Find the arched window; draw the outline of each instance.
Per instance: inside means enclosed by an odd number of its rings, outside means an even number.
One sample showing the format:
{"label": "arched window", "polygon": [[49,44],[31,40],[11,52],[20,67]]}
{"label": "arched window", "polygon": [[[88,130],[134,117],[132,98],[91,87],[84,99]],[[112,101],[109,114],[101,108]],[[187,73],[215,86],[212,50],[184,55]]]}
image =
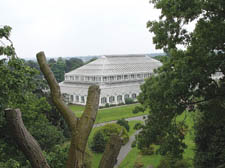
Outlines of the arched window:
{"label": "arched window", "polygon": [[85,103],[85,101],[84,96],[81,96],[81,103]]}
{"label": "arched window", "polygon": [[117,80],[121,80],[122,79],[121,75],[118,75],[117,78]]}
{"label": "arched window", "polygon": [[101,104],[103,104],[107,103],[107,98],[106,97],[102,97],[101,100]]}
{"label": "arched window", "polygon": [[74,99],[73,95],[70,95],[70,102],[73,102],[74,100]]}
{"label": "arched window", "polygon": [[132,95],[132,99],[136,99],[137,96],[136,93],[133,93]]}
{"label": "arched window", "polygon": [[129,98],[129,94],[125,94],[124,98],[126,99]]}
{"label": "arched window", "polygon": [[114,96],[110,96],[109,99],[110,104],[111,103],[115,102],[115,97]]}
{"label": "arched window", "polygon": [[74,76],[70,76],[70,80],[74,80]]}
{"label": "arched window", "polygon": [[103,81],[107,81],[107,77],[105,75],[103,78]]}
{"label": "arched window", "polygon": [[79,102],[79,96],[77,94],[76,98],[76,102]]}
{"label": "arched window", "polygon": [[120,103],[122,102],[122,95],[118,95],[117,98],[117,102]]}

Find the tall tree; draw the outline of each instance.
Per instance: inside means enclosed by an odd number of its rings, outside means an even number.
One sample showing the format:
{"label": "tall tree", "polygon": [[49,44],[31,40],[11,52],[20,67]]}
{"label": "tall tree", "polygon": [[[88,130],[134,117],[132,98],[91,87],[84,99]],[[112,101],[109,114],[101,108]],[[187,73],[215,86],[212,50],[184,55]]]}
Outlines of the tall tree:
{"label": "tall tree", "polygon": [[[149,21],[147,25],[150,31],[154,33],[153,41],[158,49],[163,49],[168,54],[168,58],[164,62],[163,66],[159,68],[151,78],[147,80],[141,88],[142,92],[140,95],[139,100],[145,107],[149,107],[150,111],[148,119],[139,139],[139,147],[148,146],[152,143],[157,143],[161,144],[160,150],[161,154],[168,154],[181,158],[185,146],[183,142],[184,136],[183,131],[184,127],[183,123],[178,123],[176,118],[186,110],[192,111],[199,108],[206,103],[215,99],[223,99],[225,95],[225,76],[224,78],[225,70],[225,0],[213,0],[209,1],[201,0],[152,0],[150,1],[156,8],[161,10],[161,15],[158,21]],[[195,25],[193,31],[187,30],[190,24]],[[216,109],[210,108],[212,115]],[[214,151],[220,158],[221,153]],[[217,164],[223,164],[224,160]],[[199,167],[205,167],[199,163]],[[202,142],[196,141],[197,145]],[[181,45],[183,49],[179,49]],[[223,144],[221,147],[224,148]]]}
{"label": "tall tree", "polygon": [[50,123],[45,114],[51,112],[51,107],[48,103],[44,97],[38,96],[34,93],[37,87],[38,82],[34,79],[37,71],[26,65],[25,62],[17,57],[12,43],[9,38],[10,34],[11,28],[7,26],[2,27],[4,28],[0,28],[0,39],[1,43],[0,50],[1,50],[0,57],[0,120],[0,167],[25,167],[29,165],[26,158],[23,155],[16,147],[14,144],[13,138],[10,135],[10,131],[7,125],[4,110],[9,107],[14,108],[20,108],[23,112],[23,121],[26,127],[29,131],[38,141],[43,150],[47,152],[49,151],[57,144],[63,143],[65,139],[61,131]]}

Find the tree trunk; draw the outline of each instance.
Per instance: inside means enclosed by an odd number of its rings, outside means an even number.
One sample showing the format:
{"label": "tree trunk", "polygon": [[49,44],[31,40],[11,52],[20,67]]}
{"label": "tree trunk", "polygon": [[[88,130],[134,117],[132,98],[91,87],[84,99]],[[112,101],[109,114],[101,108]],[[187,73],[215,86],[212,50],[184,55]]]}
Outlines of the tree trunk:
{"label": "tree trunk", "polygon": [[120,136],[116,135],[112,135],[110,138],[109,142],[107,143],[106,148],[103,154],[101,161],[100,160],[99,168],[113,168],[117,161],[117,158],[121,148],[122,144],[122,140]]}
{"label": "tree trunk", "polygon": [[28,131],[24,125],[21,115],[21,113],[19,109],[7,109],[5,110],[7,123],[10,129],[12,136],[19,147],[22,151],[26,157],[30,162],[32,166],[32,168],[50,168],[45,158],[42,153],[42,151],[38,143]]}
{"label": "tree trunk", "polygon": [[74,113],[70,110],[62,100],[61,95],[60,88],[54,76],[54,75],[48,65],[46,59],[44,52],[39,52],[37,55],[37,59],[40,66],[40,68],[45,77],[47,81],[51,91],[51,95],[54,103],[60,112],[62,114],[72,133],[71,145],[69,150],[68,159],[66,167],[69,168],[83,168],[84,166],[84,156],[88,138],[94,124],[96,118],[99,105],[100,91],[99,86],[94,85],[89,87],[88,92],[87,102],[85,108],[85,109],[81,117],[82,118],[77,118]]}

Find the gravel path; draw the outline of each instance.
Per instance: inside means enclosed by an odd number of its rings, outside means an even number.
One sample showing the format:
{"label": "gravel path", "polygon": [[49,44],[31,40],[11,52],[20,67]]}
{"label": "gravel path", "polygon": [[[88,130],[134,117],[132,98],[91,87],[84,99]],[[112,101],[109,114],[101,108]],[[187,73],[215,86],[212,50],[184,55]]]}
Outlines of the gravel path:
{"label": "gravel path", "polygon": [[117,162],[115,166],[114,167],[114,168],[118,168],[118,167],[122,162],[127,155],[131,150],[132,149],[131,145],[132,143],[135,139],[135,135],[136,135],[138,134],[140,130],[138,131],[136,131],[133,135],[129,137],[129,139],[128,143],[127,143],[123,146],[122,146],[119,154],[117,158]]}
{"label": "gravel path", "polygon": [[[133,135],[129,137],[129,141],[124,145],[122,146],[119,154],[117,158],[117,163],[114,167],[114,168],[118,168],[118,167],[130,151],[132,149],[131,145],[132,143],[135,139],[135,135],[137,135],[138,134],[140,130],[138,131],[136,131]],[[130,121],[135,120],[139,120],[144,121],[144,117],[147,118],[147,115],[144,115],[135,117],[127,118],[124,120]],[[118,121],[116,120],[113,121],[105,122],[104,123],[94,124],[94,127],[98,127],[103,126],[106,124],[112,123],[116,123]]]}
{"label": "gravel path", "polygon": [[[141,116],[126,118],[125,119],[125,120],[130,121],[135,120],[139,120],[143,121],[144,120],[143,117],[147,117],[147,115],[143,115]],[[106,122],[95,124],[94,123],[94,127],[98,127],[103,126],[106,124],[112,123],[116,123],[118,121],[116,120],[112,121]]]}

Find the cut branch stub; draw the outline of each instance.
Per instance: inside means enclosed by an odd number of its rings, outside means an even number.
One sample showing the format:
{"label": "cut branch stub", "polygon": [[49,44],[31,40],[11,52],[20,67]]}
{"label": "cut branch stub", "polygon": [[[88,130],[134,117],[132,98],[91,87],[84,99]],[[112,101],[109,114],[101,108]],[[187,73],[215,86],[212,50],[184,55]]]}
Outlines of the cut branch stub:
{"label": "cut branch stub", "polygon": [[44,76],[47,81],[51,91],[51,95],[54,103],[62,115],[71,130],[73,130],[76,126],[77,119],[73,111],[69,109],[69,108],[63,101],[61,97],[60,87],[59,86],[55,78],[53,73],[47,63],[46,58],[44,52],[39,52],[36,56],[41,70],[44,75]]}
{"label": "cut branch stub", "polygon": [[119,154],[122,144],[122,138],[118,135],[112,135],[110,138],[109,142],[107,144],[101,160],[99,166],[99,168],[113,168],[117,161],[117,158]]}
{"label": "cut branch stub", "polygon": [[29,132],[24,125],[22,118],[21,113],[19,109],[7,109],[5,110],[6,116],[6,120],[10,130],[15,140],[15,141],[26,157],[30,162],[32,166],[32,168],[50,168],[50,167],[47,162],[38,143]]}

